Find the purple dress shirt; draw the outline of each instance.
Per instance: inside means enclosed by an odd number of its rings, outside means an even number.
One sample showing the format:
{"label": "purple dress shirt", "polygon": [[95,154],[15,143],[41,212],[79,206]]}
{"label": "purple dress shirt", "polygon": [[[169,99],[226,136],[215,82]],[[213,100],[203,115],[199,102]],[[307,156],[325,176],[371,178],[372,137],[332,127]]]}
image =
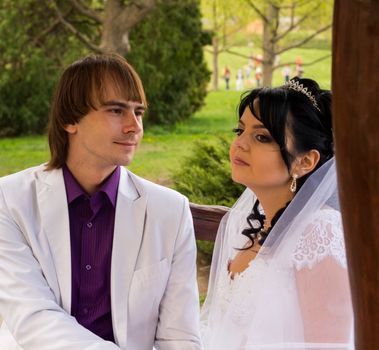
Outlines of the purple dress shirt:
{"label": "purple dress shirt", "polygon": [[108,177],[96,193],[90,196],[83,190],[70,171],[67,166],[63,166],[63,173],[68,201],[71,245],[72,298],[71,305],[71,315],[75,317],[80,324],[105,340],[114,341],[111,313],[110,282],[111,261],[116,201],[120,172],[119,167]]}

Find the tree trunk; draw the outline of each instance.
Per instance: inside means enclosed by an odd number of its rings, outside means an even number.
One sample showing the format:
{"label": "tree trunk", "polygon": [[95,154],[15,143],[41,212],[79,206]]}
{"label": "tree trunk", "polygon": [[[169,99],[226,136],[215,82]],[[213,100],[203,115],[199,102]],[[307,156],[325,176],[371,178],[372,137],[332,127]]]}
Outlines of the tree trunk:
{"label": "tree trunk", "polygon": [[116,52],[124,56],[130,51],[129,35],[132,28],[142,20],[155,6],[155,0],[148,0],[140,1],[138,6],[134,4],[128,5],[124,5],[122,1],[118,0],[107,0],[106,2],[102,33],[100,48],[106,52]]}
{"label": "tree trunk", "polygon": [[129,31],[130,25],[127,23],[121,23],[117,18],[123,10],[121,2],[116,0],[108,0],[106,3],[102,34],[100,47],[107,52],[116,52],[121,55],[125,55],[130,50],[129,37]]}
{"label": "tree trunk", "polygon": [[279,20],[279,8],[275,6],[269,1],[265,12],[266,20],[262,23],[264,23],[263,34],[263,78],[262,82],[263,86],[271,86],[272,82],[273,70],[275,59],[275,46],[274,39],[277,35],[277,32]]}
{"label": "tree trunk", "polygon": [[213,1],[212,5],[213,25],[214,31],[212,39],[212,63],[213,67],[212,78],[212,87],[214,91],[218,91],[218,64],[219,44],[219,40],[217,32],[218,27],[218,23],[217,2]]}
{"label": "tree trunk", "polygon": [[263,66],[263,74],[262,85],[266,87],[268,87],[272,85],[273,71],[273,67],[275,59],[275,56],[267,55],[263,55],[263,61],[264,59]]}
{"label": "tree trunk", "polygon": [[218,57],[219,51],[218,53],[219,47],[219,41],[217,36],[215,34],[212,39],[212,61],[213,65],[212,82],[213,90],[216,91],[218,90],[218,79],[219,75],[218,70]]}
{"label": "tree trunk", "polygon": [[379,203],[379,106],[378,101],[379,81],[376,74],[379,60],[379,1],[367,0],[335,0],[333,36],[333,102],[337,165],[341,206],[345,236],[355,322],[355,350],[373,350],[379,348],[379,217],[378,213]]}

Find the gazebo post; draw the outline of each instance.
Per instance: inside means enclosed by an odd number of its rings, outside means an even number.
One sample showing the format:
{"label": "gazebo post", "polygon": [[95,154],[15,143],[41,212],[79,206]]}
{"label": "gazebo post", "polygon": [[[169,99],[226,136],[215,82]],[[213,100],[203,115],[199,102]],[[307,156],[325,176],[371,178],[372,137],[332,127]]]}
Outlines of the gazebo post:
{"label": "gazebo post", "polygon": [[356,350],[370,350],[379,349],[379,0],[335,0],[333,35],[333,60],[332,79],[334,126],[336,142],[336,154],[341,206],[344,228],[355,321],[355,338]]}

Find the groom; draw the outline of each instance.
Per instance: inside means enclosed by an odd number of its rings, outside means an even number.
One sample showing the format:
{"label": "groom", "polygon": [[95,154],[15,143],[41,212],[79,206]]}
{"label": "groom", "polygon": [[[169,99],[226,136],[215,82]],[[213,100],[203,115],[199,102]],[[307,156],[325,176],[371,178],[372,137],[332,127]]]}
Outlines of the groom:
{"label": "groom", "polygon": [[198,298],[195,267],[196,248],[191,216],[187,199],[172,190],[159,186],[138,177],[123,167],[131,162],[143,134],[143,116],[147,105],[141,81],[134,69],[122,58],[116,55],[93,55],[76,62],[67,68],[60,79],[52,105],[48,131],[51,158],[48,163],[0,179],[0,317],[4,318],[0,336],[0,349],[37,349],[104,350],[109,349],[150,350],[155,346],[158,350],[201,349],[198,331]]}

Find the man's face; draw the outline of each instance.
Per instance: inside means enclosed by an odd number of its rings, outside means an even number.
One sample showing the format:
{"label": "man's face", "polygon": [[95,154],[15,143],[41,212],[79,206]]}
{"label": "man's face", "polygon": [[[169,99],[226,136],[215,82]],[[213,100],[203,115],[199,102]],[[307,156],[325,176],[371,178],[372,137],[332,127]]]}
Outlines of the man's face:
{"label": "man's face", "polygon": [[105,102],[98,106],[97,110],[92,110],[77,123],[65,126],[69,136],[69,149],[67,162],[74,162],[78,165],[87,166],[100,169],[112,169],[118,165],[126,165],[130,164],[143,135],[143,128],[142,119],[145,109],[142,103],[134,101],[127,101],[112,89],[108,87]]}

